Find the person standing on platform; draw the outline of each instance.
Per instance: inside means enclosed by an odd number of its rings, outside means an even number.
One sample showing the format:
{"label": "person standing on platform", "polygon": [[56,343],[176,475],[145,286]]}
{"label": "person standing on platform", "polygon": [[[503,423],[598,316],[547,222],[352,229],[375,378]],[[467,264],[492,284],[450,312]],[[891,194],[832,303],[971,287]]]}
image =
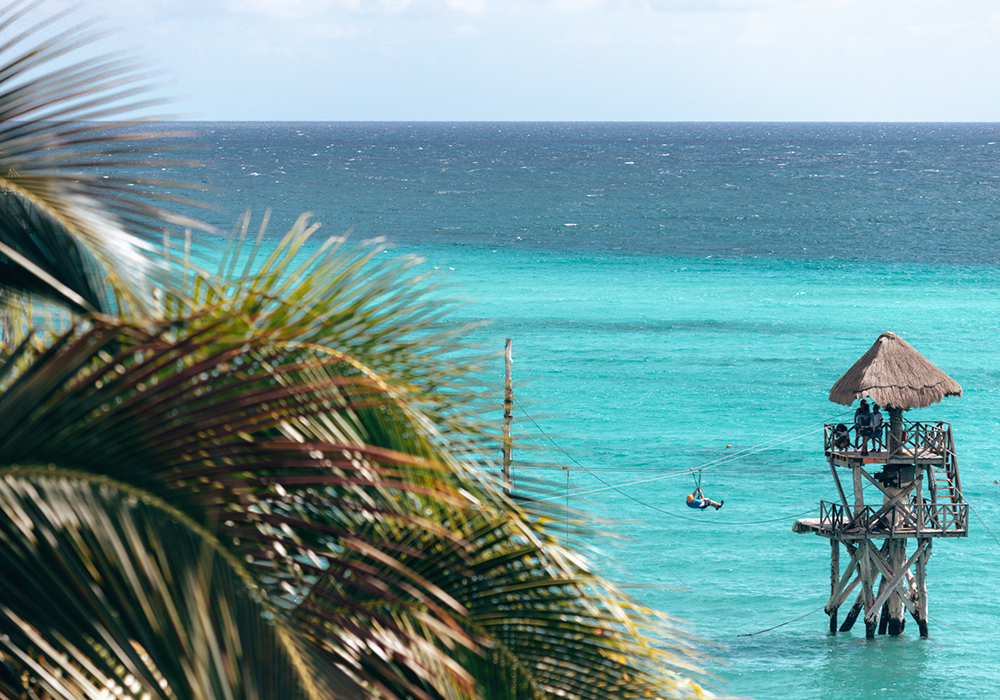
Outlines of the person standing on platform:
{"label": "person standing on platform", "polygon": [[862,412],[869,412],[868,404],[866,400],[862,399],[859,406],[856,410],[854,416],[855,442],[854,447],[857,448],[861,445],[861,433],[859,419]]}
{"label": "person standing on platform", "polygon": [[863,401],[859,409],[860,413],[856,416],[856,427],[861,439],[861,455],[866,457],[869,453],[868,448],[868,441],[873,438],[872,415],[866,402]]}
{"label": "person standing on platform", "polygon": [[884,450],[883,431],[883,426],[884,420],[878,404],[874,404],[872,414],[873,449],[877,446],[879,450]]}

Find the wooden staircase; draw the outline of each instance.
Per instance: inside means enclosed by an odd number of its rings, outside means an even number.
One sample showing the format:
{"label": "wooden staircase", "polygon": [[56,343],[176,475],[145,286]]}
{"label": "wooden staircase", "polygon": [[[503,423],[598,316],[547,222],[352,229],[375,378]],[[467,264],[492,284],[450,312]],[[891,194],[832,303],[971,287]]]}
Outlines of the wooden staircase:
{"label": "wooden staircase", "polygon": [[937,505],[931,514],[932,526],[944,531],[953,530],[963,530],[967,527],[965,511],[961,506],[963,499],[958,473],[957,458],[955,454],[951,431],[949,426],[944,447],[944,465],[928,464],[929,488],[932,503]]}

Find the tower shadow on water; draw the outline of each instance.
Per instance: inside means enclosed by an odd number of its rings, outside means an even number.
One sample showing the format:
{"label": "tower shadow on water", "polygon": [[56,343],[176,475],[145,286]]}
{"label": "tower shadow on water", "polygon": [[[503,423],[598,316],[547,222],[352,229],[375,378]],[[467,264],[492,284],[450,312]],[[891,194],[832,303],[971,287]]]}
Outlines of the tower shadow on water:
{"label": "tower shadow on water", "polygon": [[[968,507],[962,495],[951,425],[941,421],[906,421],[903,411],[930,406],[946,396],[961,396],[962,388],[895,333],[887,332],[831,388],[829,400],[849,407],[857,398],[862,400],[852,426],[825,425],[824,450],[837,490],[839,501],[820,501],[820,518],[800,519],[792,526],[795,533],[814,533],[831,541],[831,594],[824,611],[830,616],[830,633],[838,632],[838,608],[860,587],[839,632],[850,630],[863,610],[867,639],[882,634],[899,635],[904,629],[906,611],[916,620],[921,637],[928,637],[926,568],[935,537],[967,537]],[[868,413],[866,398],[887,408],[890,417],[887,431],[861,416]],[[878,489],[882,503],[864,503],[863,491],[866,481]],[[853,498],[849,498],[840,474],[849,472]],[[850,557],[845,568],[841,568],[841,549]],[[911,538],[916,546],[910,551]]]}

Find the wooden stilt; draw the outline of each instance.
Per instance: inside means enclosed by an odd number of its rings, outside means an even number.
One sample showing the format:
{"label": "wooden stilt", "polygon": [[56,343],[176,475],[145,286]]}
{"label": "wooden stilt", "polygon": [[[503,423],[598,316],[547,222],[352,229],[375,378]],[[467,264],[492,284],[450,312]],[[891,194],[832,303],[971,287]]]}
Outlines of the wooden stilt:
{"label": "wooden stilt", "polygon": [[878,615],[877,611],[870,621],[866,616],[866,639],[874,639],[876,630],[878,623]]}
{"label": "wooden stilt", "polygon": [[864,591],[862,590],[858,595],[846,618],[839,631],[842,632],[847,632],[851,630],[863,608],[864,602]]}
{"label": "wooden stilt", "polygon": [[[878,635],[885,635],[887,630],[888,618],[888,603],[883,603],[880,608],[880,613],[878,631]],[[881,576],[876,597],[877,600],[882,598],[887,581],[886,576]],[[890,542],[887,540],[882,546],[883,553]],[[872,575],[878,575],[878,572]]]}
{"label": "wooden stilt", "polygon": [[[885,635],[886,633],[889,620],[889,607],[887,603],[883,603],[880,609],[880,617],[878,635]],[[878,595],[876,597],[877,600],[882,598],[884,589],[888,582],[886,577],[883,573],[879,583]],[[891,540],[885,540],[879,552],[883,557],[887,554],[891,547]]]}
{"label": "wooden stilt", "polygon": [[928,638],[928,605],[926,585],[926,564],[931,552],[932,539],[928,538],[920,538],[917,546],[923,544],[922,551],[916,562],[916,586],[917,598],[916,602],[917,614],[917,621],[921,638]]}
{"label": "wooden stilt", "polygon": [[840,575],[839,554],[840,546],[838,540],[830,539],[831,549],[831,605],[827,611],[830,618],[830,634],[836,634],[837,630],[838,604],[836,599],[840,582]]}
{"label": "wooden stilt", "polygon": [[[832,590],[830,598],[824,610],[829,615],[836,615],[836,612],[860,581],[860,575],[850,579],[857,568],[858,563],[857,554],[858,549],[844,542],[845,547],[851,555],[850,562],[838,580],[834,581],[839,565],[839,550],[831,555],[837,558],[838,564],[831,563],[831,584]],[[836,543],[836,540],[831,540],[831,544]],[[831,631],[834,626],[831,622]]]}
{"label": "wooden stilt", "polygon": [[[905,623],[904,614],[904,606],[900,591],[898,589],[889,595],[885,605],[888,618],[888,632],[890,636],[899,636]],[[889,547],[889,557],[890,567],[894,575],[899,572],[906,559],[905,552],[905,539],[887,540]]]}
{"label": "wooden stilt", "polygon": [[868,540],[864,540],[860,546],[859,559],[859,566],[861,571],[862,591],[864,598],[866,633],[866,639],[874,639],[878,621],[878,609],[875,605],[873,588],[874,582],[873,574],[874,570],[871,560],[871,552],[872,546]]}

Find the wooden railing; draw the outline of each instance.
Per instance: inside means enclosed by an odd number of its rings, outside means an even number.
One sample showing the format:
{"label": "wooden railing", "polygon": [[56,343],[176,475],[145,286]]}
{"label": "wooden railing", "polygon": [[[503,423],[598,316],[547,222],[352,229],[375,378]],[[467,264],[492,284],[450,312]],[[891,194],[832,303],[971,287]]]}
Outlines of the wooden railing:
{"label": "wooden railing", "polygon": [[968,525],[968,503],[945,503],[899,504],[888,506],[865,505],[855,513],[855,508],[845,508],[843,504],[820,501],[820,528],[839,533],[849,533],[887,535],[905,534],[911,536],[918,536],[922,534],[937,534],[966,532]]}
{"label": "wooden railing", "polygon": [[[911,422],[903,420],[901,441],[894,440],[886,422],[877,432],[876,439],[886,453],[887,458],[899,457],[916,458],[941,455],[951,463],[954,453],[950,423],[939,421]],[[844,422],[848,429],[850,445],[848,448],[834,448],[834,432],[838,424],[825,424],[824,429],[824,451],[838,451],[842,449],[853,449],[861,443],[859,429],[855,425]]]}

